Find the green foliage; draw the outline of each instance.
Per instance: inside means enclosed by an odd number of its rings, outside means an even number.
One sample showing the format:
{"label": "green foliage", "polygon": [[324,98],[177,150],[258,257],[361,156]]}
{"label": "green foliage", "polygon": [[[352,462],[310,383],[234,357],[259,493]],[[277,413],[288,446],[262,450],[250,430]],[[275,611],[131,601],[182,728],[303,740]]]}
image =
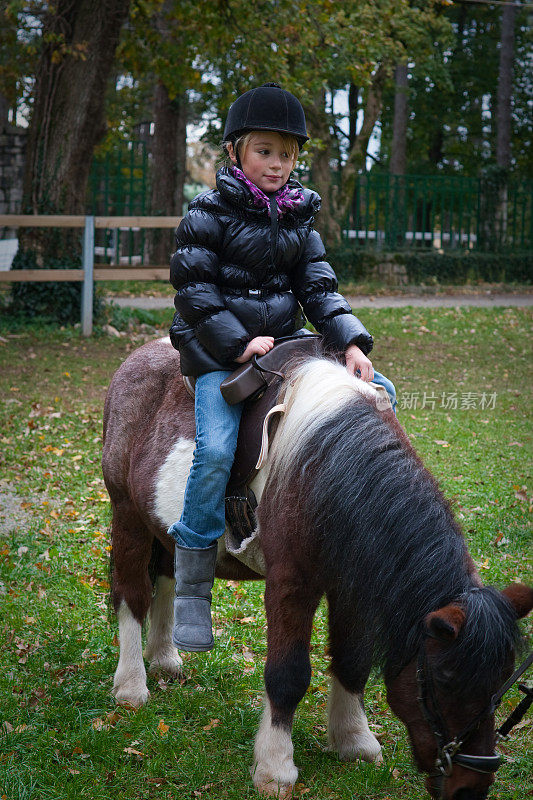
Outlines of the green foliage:
{"label": "green foliage", "polygon": [[[44,322],[51,321],[62,324],[71,324],[80,322],[82,282],[18,282],[12,284],[10,298],[9,309],[11,313],[33,320],[38,319]],[[19,248],[12,265],[12,270],[38,269],[37,254],[32,250],[23,250]],[[80,267],[79,259],[73,262],[71,257],[58,255],[57,257],[46,259],[40,267],[46,269],[71,269]],[[96,320],[102,312],[102,304],[101,293],[94,291],[93,314]]]}
{"label": "green foliage", "polygon": [[15,108],[22,99],[25,104],[31,104],[32,78],[37,63],[41,45],[40,22],[43,12],[43,3],[39,0],[11,0],[1,6],[0,15],[0,94],[4,95],[11,107]]}
{"label": "green foliage", "polygon": [[[429,57],[421,58],[416,50],[410,54],[409,115],[407,139],[407,171],[419,174],[435,172],[458,172],[465,175],[478,176],[487,165],[495,162],[496,110],[500,49],[499,45],[502,5],[454,3],[443,13],[454,34],[446,41],[439,37],[435,37],[435,45]],[[512,132],[513,168],[522,177],[533,174],[530,111],[532,84],[529,63],[533,33],[528,22],[528,9],[518,11],[515,29],[515,55]],[[394,86],[390,82],[384,94],[384,105],[381,120],[380,158],[386,165],[390,157],[394,108]]]}

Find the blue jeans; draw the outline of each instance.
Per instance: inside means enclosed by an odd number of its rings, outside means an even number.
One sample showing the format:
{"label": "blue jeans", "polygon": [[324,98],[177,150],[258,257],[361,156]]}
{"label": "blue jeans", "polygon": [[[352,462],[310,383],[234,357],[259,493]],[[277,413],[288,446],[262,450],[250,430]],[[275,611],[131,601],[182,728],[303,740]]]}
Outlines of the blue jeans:
{"label": "blue jeans", "polygon": [[[225,492],[234,459],[243,404],[228,405],[220,393],[220,384],[232,371],[215,371],[197,377],[195,391],[196,445],[191,469],[186,485],[183,510],[180,520],[174,523],[167,532],[183,547],[208,548],[225,532]],[[394,410],[396,406],[395,386],[385,376],[375,372],[373,381],[384,386],[388,393]]]}
{"label": "blue jeans", "polygon": [[191,469],[186,486],[183,510],[180,520],[171,526],[168,532],[182,547],[207,548],[223,534],[225,527],[225,491],[234,459],[242,410],[242,403],[231,406],[224,400],[220,391],[221,383],[232,371],[216,371],[207,373],[197,378],[195,388],[196,445]]}

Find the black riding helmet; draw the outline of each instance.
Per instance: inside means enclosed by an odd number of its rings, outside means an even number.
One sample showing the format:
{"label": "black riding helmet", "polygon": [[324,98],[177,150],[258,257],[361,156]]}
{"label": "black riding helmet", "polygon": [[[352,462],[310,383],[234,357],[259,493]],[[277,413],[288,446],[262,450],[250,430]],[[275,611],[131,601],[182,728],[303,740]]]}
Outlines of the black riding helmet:
{"label": "black riding helmet", "polygon": [[301,104],[295,96],[275,83],[266,83],[239,96],[230,107],[224,130],[224,140],[234,142],[240,135],[253,130],[267,130],[284,134],[291,134],[296,138],[301,149],[308,139],[306,128],[305,114]]}

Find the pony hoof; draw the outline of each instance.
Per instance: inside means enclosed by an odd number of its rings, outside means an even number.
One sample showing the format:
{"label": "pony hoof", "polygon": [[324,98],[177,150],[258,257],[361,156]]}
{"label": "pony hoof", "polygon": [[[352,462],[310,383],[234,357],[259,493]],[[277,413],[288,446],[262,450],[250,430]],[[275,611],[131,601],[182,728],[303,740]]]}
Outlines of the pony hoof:
{"label": "pony hoof", "polygon": [[367,735],[365,736],[355,736],[348,741],[336,744],[333,749],[337,750],[338,755],[340,760],[344,762],[355,761],[359,759],[366,762],[379,764],[383,761],[380,744],[375,737]]}
{"label": "pony hoof", "polygon": [[292,784],[281,784],[273,780],[271,781],[262,783],[256,786],[257,791],[261,797],[267,797],[276,798],[276,800],[290,800],[293,796],[293,788]]}
{"label": "pony hoof", "polygon": [[149,664],[148,671],[151,675],[158,675],[162,673],[166,676],[175,679],[182,677],[183,671],[182,673],[183,662],[176,650],[174,653],[162,654],[151,659]]}
{"label": "pony hoof", "polygon": [[135,709],[137,709],[146,704],[150,695],[149,690],[145,687],[135,687],[126,685],[125,686],[117,687],[113,689],[112,693],[117,703],[122,706],[129,706]]}

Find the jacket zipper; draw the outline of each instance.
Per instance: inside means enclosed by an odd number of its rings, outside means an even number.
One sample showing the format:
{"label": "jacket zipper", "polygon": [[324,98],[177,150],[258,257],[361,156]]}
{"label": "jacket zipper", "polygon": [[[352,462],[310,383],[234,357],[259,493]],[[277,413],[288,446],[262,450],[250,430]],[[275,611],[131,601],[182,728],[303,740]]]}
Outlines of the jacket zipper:
{"label": "jacket zipper", "polygon": [[271,233],[270,248],[271,262],[272,266],[275,266],[275,258],[277,250],[278,226],[278,209],[275,194],[271,194],[269,197],[270,208],[271,226]]}

